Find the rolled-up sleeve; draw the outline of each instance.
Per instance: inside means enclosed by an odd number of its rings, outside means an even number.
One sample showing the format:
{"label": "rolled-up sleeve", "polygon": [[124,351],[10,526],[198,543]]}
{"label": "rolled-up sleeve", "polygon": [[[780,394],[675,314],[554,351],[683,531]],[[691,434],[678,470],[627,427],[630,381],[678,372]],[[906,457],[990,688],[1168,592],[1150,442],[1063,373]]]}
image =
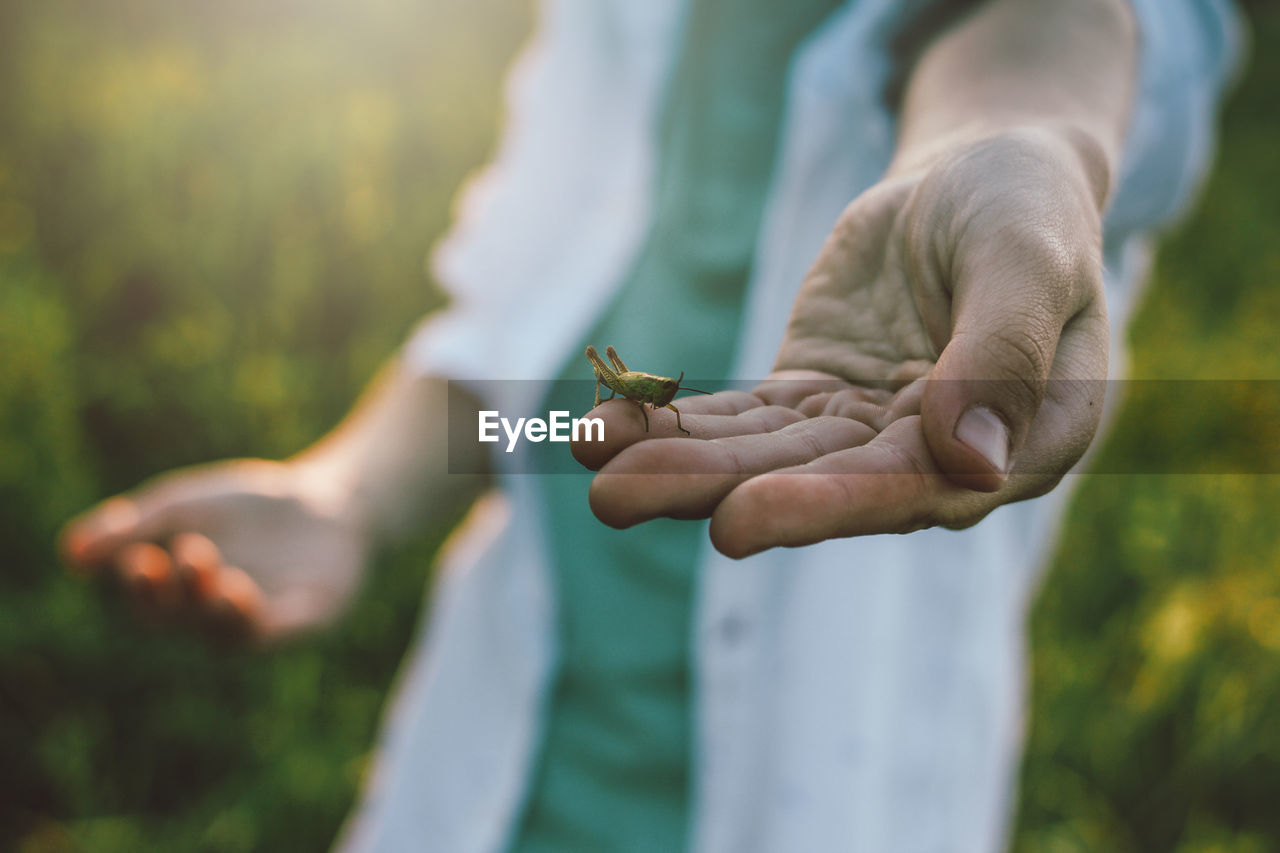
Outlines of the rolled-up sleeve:
{"label": "rolled-up sleeve", "polygon": [[1118,240],[1166,225],[1182,213],[1194,197],[1212,161],[1218,113],[1224,91],[1241,63],[1245,31],[1237,12],[1228,0],[1129,0],[1139,28],[1140,44],[1137,91],[1119,175],[1106,223],[1109,240]]}

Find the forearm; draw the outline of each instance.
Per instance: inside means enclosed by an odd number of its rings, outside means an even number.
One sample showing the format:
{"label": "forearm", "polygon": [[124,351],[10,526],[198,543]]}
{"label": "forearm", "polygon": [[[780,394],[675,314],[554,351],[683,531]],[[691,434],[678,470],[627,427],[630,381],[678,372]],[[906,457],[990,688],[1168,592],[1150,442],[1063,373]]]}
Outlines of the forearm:
{"label": "forearm", "polygon": [[1136,29],[1126,0],[991,0],[931,44],[912,71],[903,105],[898,146],[890,174],[904,174],[923,168],[958,146],[1010,129],[1040,128],[1061,133],[1080,156],[1097,195],[1106,197],[1126,132],[1134,85],[1137,45]]}
{"label": "forearm", "polygon": [[[377,539],[396,538],[416,522],[430,523],[444,519],[480,493],[488,481],[487,475],[451,473],[448,438],[450,420],[474,425],[478,408],[477,402],[458,386],[435,376],[422,376],[407,366],[398,355],[385,364],[347,417],[333,431],[293,459],[307,479],[310,488],[326,496],[343,513],[369,531]],[[487,459],[452,459],[454,471],[487,471]],[[461,452],[475,452],[475,444],[467,444]]]}

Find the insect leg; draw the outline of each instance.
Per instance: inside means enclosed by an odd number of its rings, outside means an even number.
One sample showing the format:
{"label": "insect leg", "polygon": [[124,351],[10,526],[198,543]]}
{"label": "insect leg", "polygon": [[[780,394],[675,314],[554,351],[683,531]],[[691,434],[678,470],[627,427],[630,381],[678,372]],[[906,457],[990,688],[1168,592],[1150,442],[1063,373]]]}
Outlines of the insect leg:
{"label": "insect leg", "polygon": [[649,421],[645,407],[645,404],[639,401],[633,400],[639,407],[643,417],[645,426],[645,431],[649,432]]}
{"label": "insect leg", "polygon": [[681,424],[679,410],[672,404],[668,403],[665,407],[675,412],[677,416],[677,425],[678,429],[688,435],[692,435],[689,431],[684,429]]}
{"label": "insect leg", "polygon": [[612,345],[606,346],[606,354],[609,359],[618,373],[627,373],[628,369],[621,359],[616,350]]}
{"label": "insect leg", "polygon": [[601,383],[612,392],[610,399],[616,394],[621,384],[619,377],[601,358],[593,346],[586,346],[586,355],[592,366],[596,378],[595,401],[593,407],[600,404],[599,390]]}
{"label": "insect leg", "polygon": [[[595,387],[595,396],[592,408],[594,409],[600,405],[602,401],[600,391],[601,383],[598,377]],[[610,391],[610,395],[608,398],[604,398],[604,401],[612,400],[617,396],[617,392],[613,389],[605,386]]]}

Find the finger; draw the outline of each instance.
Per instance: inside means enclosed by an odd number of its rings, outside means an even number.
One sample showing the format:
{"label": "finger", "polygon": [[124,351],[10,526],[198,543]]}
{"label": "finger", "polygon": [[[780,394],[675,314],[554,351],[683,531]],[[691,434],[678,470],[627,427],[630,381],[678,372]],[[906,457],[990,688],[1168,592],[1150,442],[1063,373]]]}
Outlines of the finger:
{"label": "finger", "polygon": [[85,572],[94,572],[112,564],[117,552],[129,543],[141,541],[159,542],[167,539],[178,526],[182,504],[194,494],[208,489],[208,482],[184,474],[159,477],[128,493],[109,498],[66,524],[59,538],[59,549],[70,566]]}
{"label": "finger", "polygon": [[847,381],[828,373],[805,369],[777,370],[753,389],[753,394],[767,404],[797,408],[808,398],[850,391],[862,395],[865,399],[880,402],[888,397],[886,392],[865,387],[854,387]]}
{"label": "finger", "polygon": [[1025,443],[1012,463],[1011,473],[1031,482],[1019,483],[1023,497],[1046,493],[1084,455],[1098,430],[1106,401],[1107,383],[1104,378],[1088,379],[1066,377],[1105,376],[1108,330],[1105,316],[1089,315],[1073,319],[1064,330],[1044,399],[1028,433]]}
{"label": "finger", "polygon": [[657,517],[704,518],[710,515],[720,501],[744,480],[767,471],[803,464],[835,451],[867,443],[877,434],[875,429],[861,422],[842,418],[818,418],[803,420],[772,432],[703,440],[679,438],[637,443],[608,463],[592,482],[589,499],[593,511],[600,520],[613,527],[623,528]]}
{"label": "finger", "polygon": [[182,599],[189,607],[200,608],[207,607],[217,594],[218,574],[223,565],[222,555],[214,542],[199,533],[185,532],[174,537],[169,547]]}
{"label": "finger", "polygon": [[888,403],[884,421],[885,426],[902,418],[921,414],[922,403],[924,392],[927,387],[927,379],[920,378],[907,385],[894,395],[893,399]]}
{"label": "finger", "polygon": [[[888,423],[887,419],[889,411],[886,407],[870,402],[855,392],[843,392],[830,396],[821,403],[821,407],[814,415],[856,420],[871,427],[877,432],[881,431]],[[801,408],[803,412],[810,404],[812,397],[803,403]]]}
{"label": "finger", "polygon": [[715,548],[736,559],[776,546],[797,547],[835,538],[884,533],[900,533],[983,515],[1000,502],[998,498],[960,488],[944,476],[933,461],[920,430],[919,417],[899,419],[867,444],[824,455],[804,465],[778,470],[748,479],[727,495],[713,513],[710,534]]}
{"label": "finger", "polygon": [[[1017,227],[969,227],[965,244],[956,250],[950,335],[923,395],[924,434],[940,468],[959,484],[986,492],[1001,488],[1043,400],[1064,326],[1076,315],[1101,312],[1101,274],[1096,243],[1086,233],[1075,235],[1047,213],[1044,222],[1026,222]],[[1105,340],[1101,354],[1105,364]]]}
{"label": "finger", "polygon": [[223,567],[217,572],[215,592],[210,600],[207,611],[211,628],[216,636],[233,641],[253,639],[259,636],[263,607],[263,595],[261,590],[248,574],[237,567]]}
{"label": "finger", "polygon": [[156,613],[173,610],[178,601],[178,592],[170,556],[166,550],[148,541],[126,545],[118,554],[115,561],[116,570],[132,600],[147,612]]}
{"label": "finger", "polygon": [[65,562],[70,566],[83,572],[93,572],[108,566],[121,546],[136,538],[134,534],[141,520],[141,514],[135,502],[123,495],[103,501],[91,510],[73,519],[65,525],[59,537],[59,550]]}
{"label": "finger", "polygon": [[[591,470],[598,470],[624,449],[649,439],[685,436],[678,428],[676,414],[668,409],[646,410],[649,422],[647,432],[637,403],[622,400],[604,402],[586,416],[601,418],[605,424],[603,441],[574,441],[570,449],[576,460]],[[680,422],[692,437],[706,439],[774,431],[804,418],[795,410],[774,406],[766,406],[756,400],[756,405],[739,410],[737,414],[709,414],[685,413],[682,400],[676,402],[681,408]]]}

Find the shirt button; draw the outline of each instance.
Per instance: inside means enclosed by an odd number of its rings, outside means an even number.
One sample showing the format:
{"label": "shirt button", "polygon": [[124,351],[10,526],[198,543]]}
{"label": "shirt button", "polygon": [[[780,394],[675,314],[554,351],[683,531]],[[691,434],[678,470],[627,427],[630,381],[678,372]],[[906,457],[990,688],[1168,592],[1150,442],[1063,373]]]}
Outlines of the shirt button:
{"label": "shirt button", "polygon": [[741,613],[728,613],[718,621],[718,631],[721,641],[727,645],[737,645],[745,639],[749,631],[750,626],[748,621]]}

